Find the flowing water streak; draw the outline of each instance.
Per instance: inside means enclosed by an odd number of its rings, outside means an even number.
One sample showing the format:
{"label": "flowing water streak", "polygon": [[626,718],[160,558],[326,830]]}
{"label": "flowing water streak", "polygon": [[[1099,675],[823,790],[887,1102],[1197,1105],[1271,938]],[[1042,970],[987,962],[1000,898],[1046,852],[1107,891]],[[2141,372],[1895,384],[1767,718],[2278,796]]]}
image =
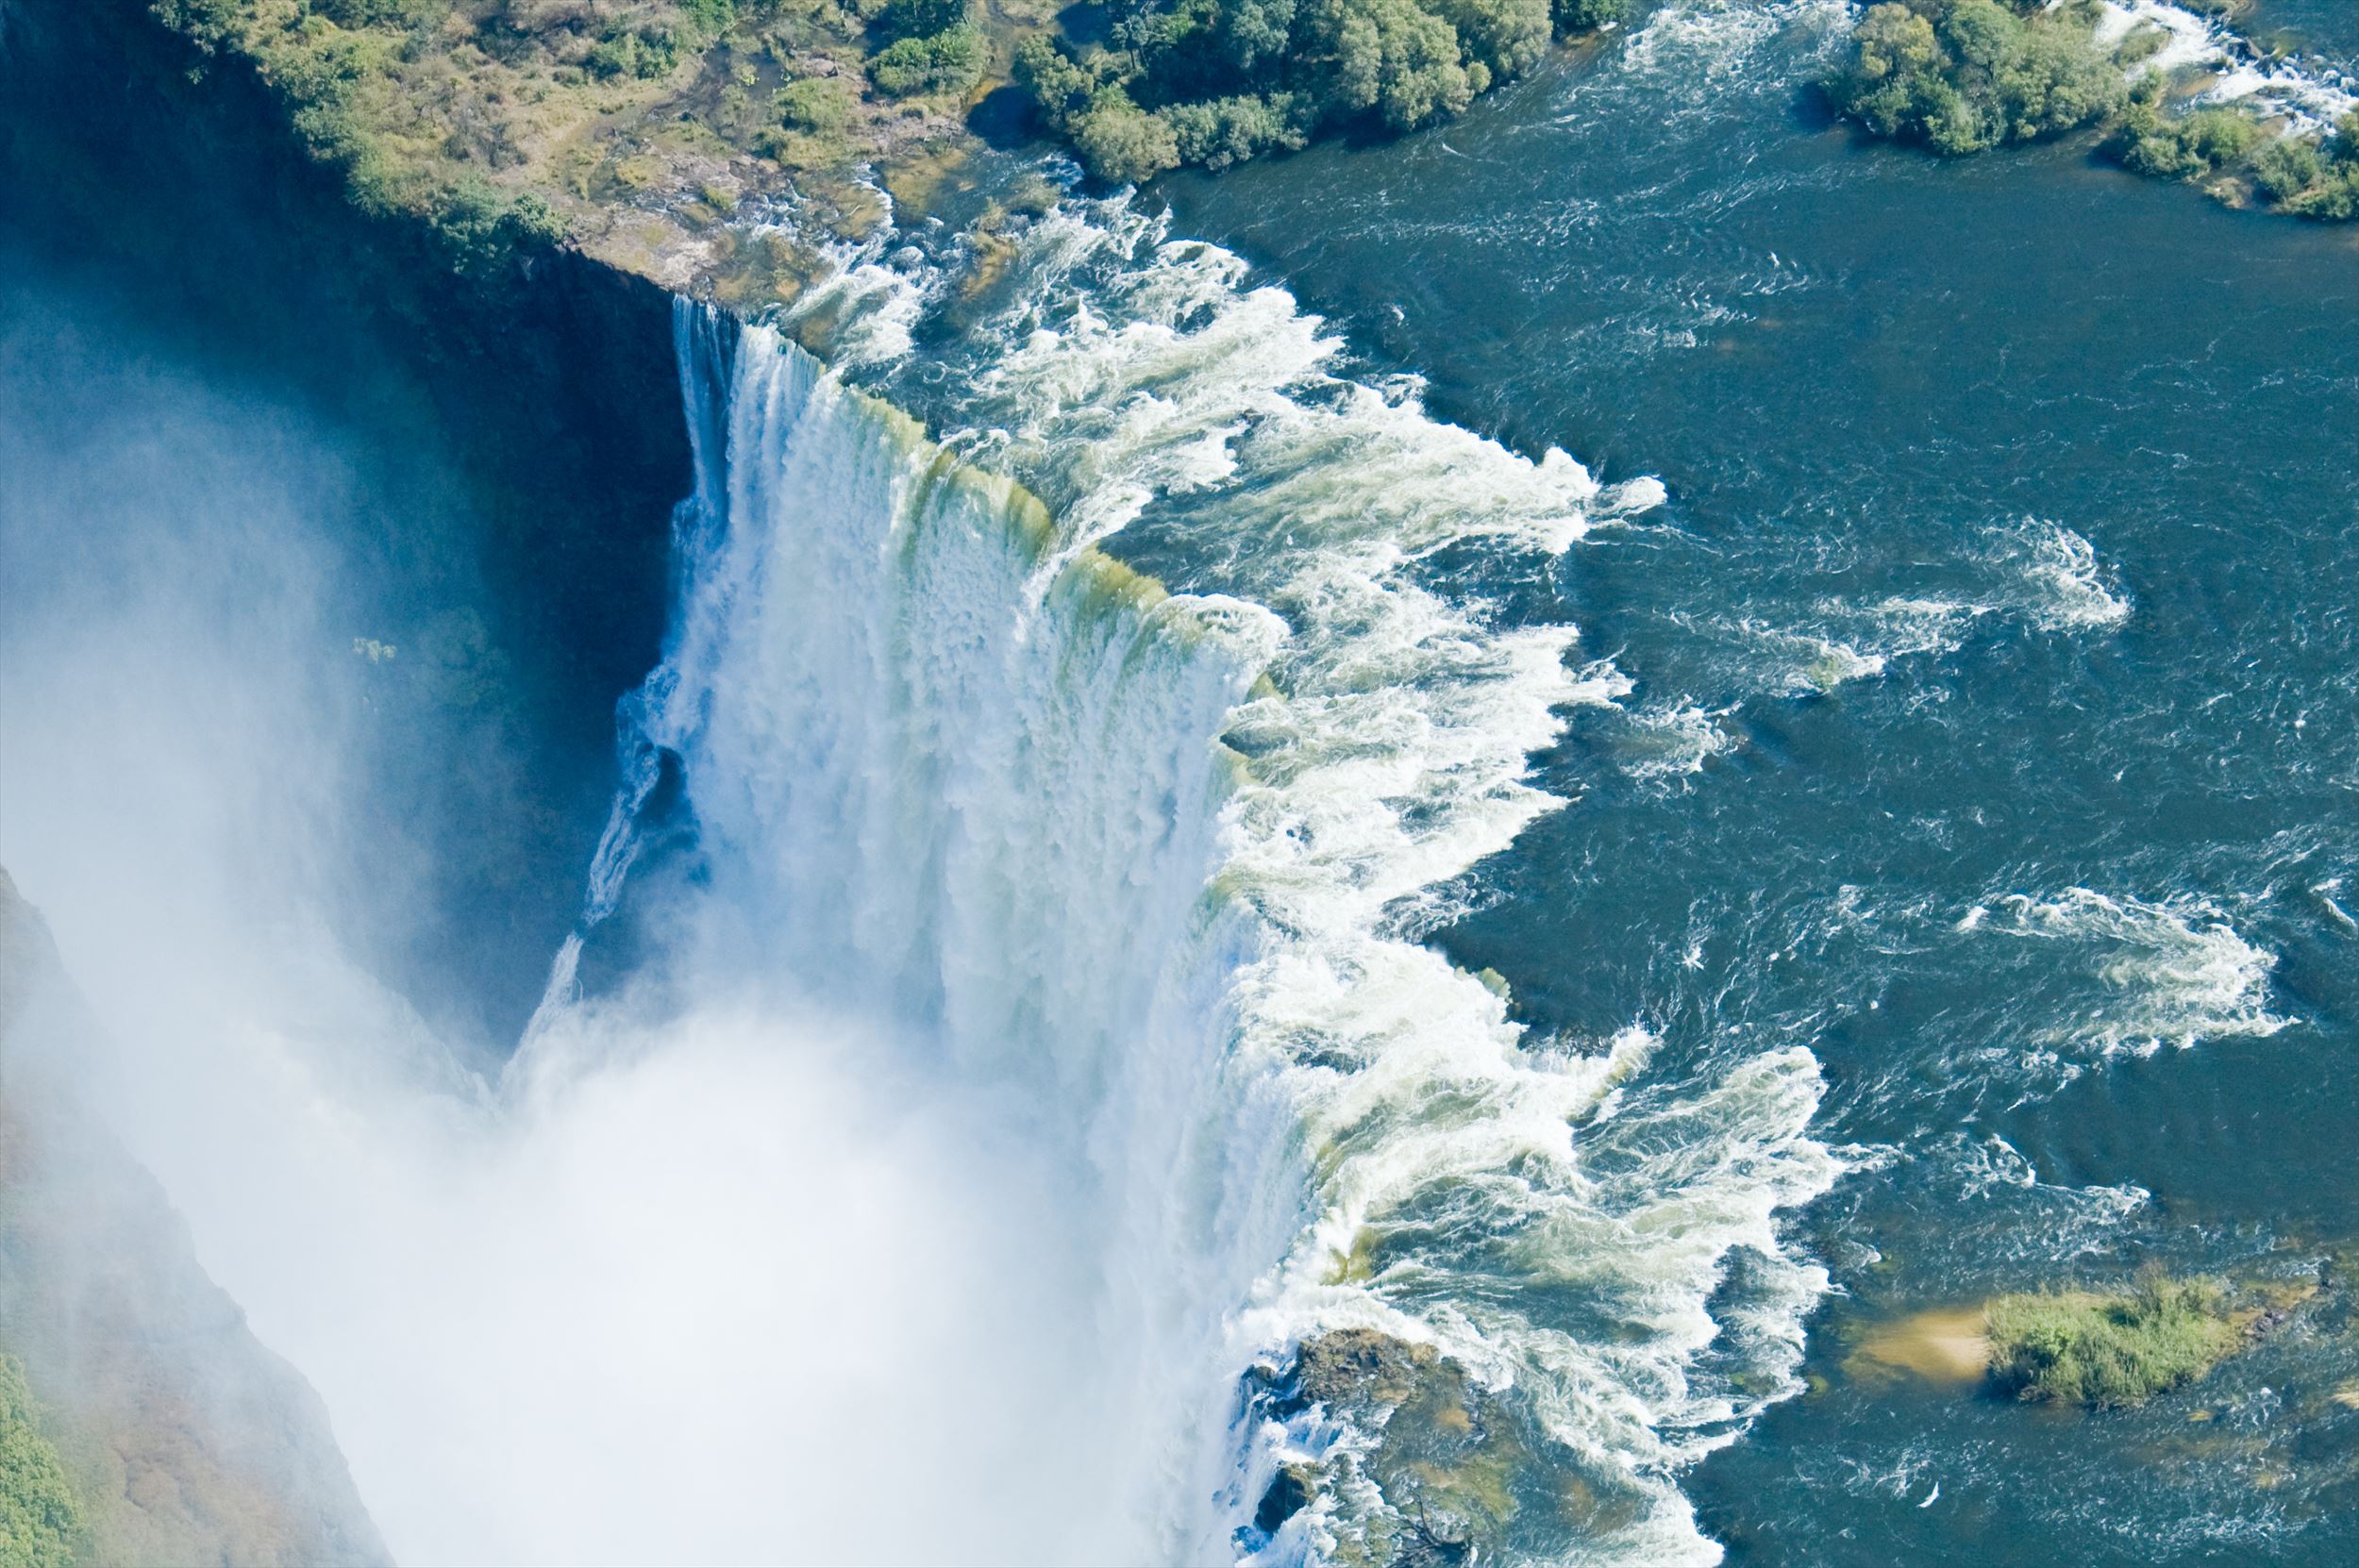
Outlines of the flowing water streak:
{"label": "flowing water streak", "polygon": [[2280,118],[2286,133],[2325,131],[2359,105],[2352,79],[2327,60],[2291,61],[2269,57],[2220,18],[2161,0],[2104,0],[2096,36],[2100,43],[2116,44],[2141,26],[2160,32],[2161,47],[2133,65],[2133,75],[2151,70],[2208,73],[2216,77],[2199,95],[2202,103],[2241,103],[2265,115]]}
{"label": "flowing water streak", "polygon": [[[1464,875],[1559,802],[1524,782],[1525,757],[1559,733],[1564,707],[1619,695],[1610,668],[1575,669],[1572,626],[1524,623],[1428,577],[1433,557],[1469,542],[1543,561],[1578,539],[1592,515],[1652,502],[1650,480],[1606,492],[1562,452],[1533,462],[1428,417],[1404,387],[1383,392],[1335,374],[1340,346],[1277,288],[1247,289],[1236,257],[1169,237],[1124,204],[1065,204],[1023,233],[1003,291],[929,366],[906,348],[947,289],[858,259],[803,308],[832,319],[849,373],[941,420],[950,447],[1047,498],[983,476],[761,327],[736,346],[719,493],[685,509],[680,621],[635,718],[648,756],[678,755],[719,897],[774,962],[930,1032],[954,1070],[1027,1086],[1078,1128],[1104,1213],[1107,1325],[1128,1346],[1120,1408],[1150,1430],[1132,1467],[1161,1556],[1325,1555],[1383,1500],[1325,1495],[1272,1540],[1242,1527],[1275,1464],[1370,1437],[1283,1424],[1236,1403],[1240,1375],[1316,1331],[1356,1325],[1442,1346],[1524,1415],[1563,1463],[1628,1496],[1584,1541],[1540,1520],[1534,1546],[1598,1560],[1711,1561],[1674,1475],[1785,1392],[1821,1272],[1785,1255],[1775,1215],[1826,1188],[1837,1164],[1805,1131],[1820,1094],[1815,1061],[1796,1044],[1653,1076],[1644,1030],[1593,1052],[1526,1042],[1499,996],[1415,939],[1463,909]],[[1223,592],[1168,597],[1094,548],[1113,535],[1150,541]],[[710,361],[689,315],[683,359]],[[1621,1153],[1593,1169],[1577,1137]]]}

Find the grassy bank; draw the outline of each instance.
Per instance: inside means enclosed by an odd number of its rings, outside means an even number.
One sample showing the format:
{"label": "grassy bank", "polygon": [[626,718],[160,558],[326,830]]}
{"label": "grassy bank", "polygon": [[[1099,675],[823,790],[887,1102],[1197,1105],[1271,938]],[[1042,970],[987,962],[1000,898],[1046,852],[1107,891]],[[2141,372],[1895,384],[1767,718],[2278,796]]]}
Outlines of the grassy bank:
{"label": "grassy bank", "polygon": [[722,240],[722,220],[746,203],[795,196],[820,225],[853,230],[875,212],[851,172],[930,153],[964,137],[963,109],[993,57],[980,30],[937,13],[964,0],[146,0],[156,17],[220,66],[251,68],[278,98],[292,130],[313,158],[339,170],[364,210],[424,219],[458,271],[488,275],[564,242],[675,289],[750,264]]}

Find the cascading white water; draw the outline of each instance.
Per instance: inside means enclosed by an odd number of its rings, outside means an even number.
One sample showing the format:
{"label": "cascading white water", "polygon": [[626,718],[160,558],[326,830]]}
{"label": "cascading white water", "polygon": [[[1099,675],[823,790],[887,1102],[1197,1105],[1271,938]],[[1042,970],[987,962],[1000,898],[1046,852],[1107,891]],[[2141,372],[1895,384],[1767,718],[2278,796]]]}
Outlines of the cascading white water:
{"label": "cascading white water", "polygon": [[[1415,940],[1461,906],[1454,881],[1559,802],[1522,782],[1526,756],[1558,733],[1564,705],[1619,695],[1611,667],[1572,668],[1569,626],[1510,626],[1419,576],[1429,557],[1470,540],[1547,558],[1577,540],[1591,515],[1648,503],[1650,481],[1606,493],[1562,453],[1533,464],[1323,369],[1336,346],[1278,290],[1243,291],[1233,257],[1168,243],[1122,209],[1064,209],[1028,235],[1023,303],[979,325],[955,448],[1031,483],[1057,509],[925,441],[915,426],[761,326],[717,349],[705,313],[682,307],[682,359],[700,441],[700,500],[682,509],[680,605],[667,658],[635,709],[641,764],[594,879],[593,917],[634,852],[630,821],[660,751],[678,757],[705,868],[688,909],[703,941],[921,1041],[936,1070],[984,1091],[1012,1090],[1065,1161],[1096,1250],[1110,1409],[1136,1543],[1158,1559],[1326,1556],[1379,1499],[1323,1496],[1272,1539],[1240,1532],[1276,1464],[1367,1436],[1273,1419],[1241,1403],[1241,1375],[1319,1330],[1362,1326],[1441,1347],[1519,1406],[1562,1459],[1636,1498],[1571,1551],[1602,1560],[1713,1561],[1672,1477],[1790,1384],[1801,1317],[1824,1276],[1784,1257],[1774,1213],[1824,1189],[1836,1165],[1804,1132],[1819,1093],[1815,1061],[1797,1046],[1740,1058],[1707,1078],[1647,1083],[1650,1038],[1634,1028],[1606,1048],[1526,1041],[1497,994]],[[857,263],[811,306],[836,311],[843,359],[889,388],[925,295]],[[1219,561],[1241,597],[1167,595],[1096,548],[1135,525]],[[1753,1259],[1740,1322],[1719,1323],[1705,1308],[1740,1249]],[[1621,1148],[1606,1169],[1589,1168],[1583,1138]]]}
{"label": "cascading white water", "polygon": [[[710,879],[693,916],[709,948],[886,1025],[946,1078],[1024,1096],[1019,1119],[1070,1168],[1074,1204],[1102,1259],[1103,1349],[1089,1360],[1116,1423],[1096,1441],[1122,1449],[1142,1535],[1103,1548],[1184,1555],[1174,1502],[1198,1486],[1188,1438],[1221,1424],[1231,1390],[1218,1302],[1238,1300],[1296,1224],[1293,1126],[1226,1058],[1225,979],[1251,957],[1251,925],[1213,891],[1233,755],[1217,741],[1226,716],[1268,658],[1278,628],[1268,612],[1229,600],[1177,598],[1100,554],[1067,549],[1036,499],[933,448],[907,417],[845,387],[769,329],[749,329],[726,356],[710,351],[711,317],[683,305],[680,343],[692,409],[717,399],[721,417],[697,430],[701,494],[680,512],[681,601],[666,660],[632,708],[638,762],[594,882],[609,907],[659,748],[678,758]],[[529,1077],[562,1021],[560,992],[514,1072]]]}
{"label": "cascading white water", "polygon": [[[1533,462],[1426,416],[1409,385],[1350,380],[1321,326],[1217,248],[1177,243],[1123,205],[1073,203],[1025,229],[995,293],[857,258],[809,307],[837,323],[835,374],[783,340],[682,307],[681,363],[698,477],[678,518],[678,604],[663,662],[630,704],[626,784],[589,881],[588,916],[503,1084],[483,1083],[339,949],[321,910],[401,897],[381,842],[364,887],[331,849],[362,838],[335,738],[361,726],[374,664],[341,663],[355,628],[252,612],[236,541],[283,578],[317,542],[300,509],[221,506],[116,529],[140,588],[92,575],[8,630],[10,855],[123,1048],[105,1097],[191,1220],[207,1266],[323,1393],[364,1497],[405,1561],[1276,1560],[1343,1556],[1401,1500],[1338,1484],[1265,1530],[1257,1505],[1280,1463],[1346,1463],[1378,1434],[1272,1404],[1254,1368],[1330,1329],[1365,1327],[1445,1350],[1518,1426],[1507,1556],[1656,1564],[1710,1560],[1677,1473],[1792,1387],[1801,1318],[1824,1278],[1785,1251],[1776,1216],[1832,1179],[1832,1159],[1809,1138],[1816,1066],[1790,1039],[1531,1039],[1495,993],[1421,942],[1470,903],[1473,871],[1561,801],[1526,777],[1572,704],[1616,701],[1625,684],[1563,624],[1506,608],[1499,581],[1546,571],[1592,523],[1660,493],[1647,480],[1606,491],[1562,453]],[[1171,595],[1105,554],[1106,541],[1176,563],[1199,592]],[[73,530],[24,527],[11,546],[46,562]],[[947,436],[938,448],[875,392],[920,407]],[[285,802],[252,809],[257,757]],[[127,701],[100,746],[87,714]]]}

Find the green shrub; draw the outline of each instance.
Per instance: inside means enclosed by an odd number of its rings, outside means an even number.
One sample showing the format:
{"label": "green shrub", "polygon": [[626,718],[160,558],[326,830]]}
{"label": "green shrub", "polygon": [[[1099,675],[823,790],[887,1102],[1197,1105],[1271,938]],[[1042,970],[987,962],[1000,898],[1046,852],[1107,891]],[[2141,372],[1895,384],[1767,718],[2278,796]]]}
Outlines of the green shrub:
{"label": "green shrub", "polygon": [[678,0],[682,25],[693,36],[696,47],[700,48],[728,34],[737,22],[737,0]]}
{"label": "green shrub", "polygon": [[1178,136],[1169,123],[1145,112],[1117,89],[1100,94],[1088,110],[1075,119],[1071,130],[1078,150],[1088,166],[1101,177],[1119,183],[1137,183],[1180,164]]}
{"label": "green shrub", "polygon": [[1159,116],[1172,130],[1178,162],[1219,170],[1274,148],[1299,149],[1308,139],[1290,116],[1291,101],[1240,96],[1225,99],[1172,106]]}
{"label": "green shrub", "polygon": [[1115,173],[1186,163],[1219,168],[1268,151],[1297,149],[1323,131],[1348,127],[1397,134],[1449,119],[1488,88],[1528,71],[1545,56],[1552,35],[1600,26],[1624,15],[1626,0],[1115,0],[1108,46],[1070,47],[1038,37],[1018,47],[1014,75],[1045,125],[1066,136],[1093,173],[1103,178],[1141,177]]}
{"label": "green shrub", "polygon": [[66,1568],[75,1561],[84,1515],[59,1456],[40,1428],[38,1409],[19,1363],[11,1357],[0,1354],[0,1568]]}
{"label": "green shrub", "polygon": [[2149,58],[2161,51],[2169,42],[2170,34],[2164,28],[2148,21],[2139,21],[2122,39],[2116,48],[2116,58],[2124,65],[2131,65]]}
{"label": "green shrub", "polygon": [[2256,187],[2272,201],[2283,202],[2300,192],[2317,181],[2326,168],[2314,142],[2292,138],[2272,139],[2251,157],[2251,172]]}
{"label": "green shrub", "polygon": [[1557,30],[1564,33],[1589,32],[1624,20],[1631,11],[1631,0],[1551,0],[1551,15]]}
{"label": "green shrub", "polygon": [[2131,1406],[2205,1375],[2240,1339],[2221,1286],[2208,1279],[2174,1279],[2157,1271],[2144,1271],[2130,1293],[2114,1296],[2083,1293],[2007,1295],[1994,1299],[1985,1309],[1993,1378],[2023,1398],[2107,1407]]}
{"label": "green shrub", "polygon": [[870,58],[869,78],[878,90],[895,96],[963,92],[979,79],[984,62],[981,40],[972,27],[961,25],[929,37],[902,38]]}
{"label": "green shrub", "polygon": [[623,76],[650,79],[666,75],[678,65],[680,51],[678,39],[670,27],[655,26],[631,29],[616,27],[590,51],[583,63],[594,75],[611,79]]}
{"label": "green shrub", "polygon": [[876,10],[870,24],[871,34],[888,42],[906,39],[929,38],[971,23],[971,0],[886,0]]}
{"label": "green shrub", "polygon": [[541,197],[529,193],[511,195],[473,175],[442,192],[433,204],[429,220],[455,270],[469,277],[487,278],[504,270],[522,253],[550,248],[566,238],[565,222]]}
{"label": "green shrub", "polygon": [[2116,152],[2124,165],[2138,173],[2193,180],[2213,175],[2241,161],[2258,143],[2264,133],[2248,114],[2231,108],[2201,108],[2182,117],[2168,117],[2152,102],[2143,100],[2133,105],[2116,140]]}
{"label": "green shrub", "polygon": [[453,10],[453,0],[312,0],[310,9],[346,28],[372,26],[409,27],[429,27],[440,24]]}
{"label": "green shrub", "polygon": [[1432,9],[1454,29],[1462,53],[1469,66],[1481,65],[1491,79],[1505,80],[1519,75],[1545,57],[1554,31],[1548,0],[1433,0]]}
{"label": "green shrub", "polygon": [[1028,93],[1039,117],[1049,128],[1064,134],[1091,106],[1092,96],[1101,84],[1102,73],[1096,67],[1106,58],[1102,50],[1086,63],[1072,57],[1045,35],[1036,34],[1024,40],[1015,52],[1012,67],[1013,80]]}
{"label": "green shrub", "polygon": [[774,94],[774,106],[781,121],[789,127],[816,135],[830,136],[842,133],[850,124],[856,103],[850,86],[838,77],[811,77],[793,81]]}
{"label": "green shrub", "polygon": [[2337,163],[2359,165],[2359,109],[2355,109],[2342,116],[2336,123],[2332,135],[2325,144],[2327,156]]}
{"label": "green shrub", "polygon": [[2319,221],[2347,222],[2359,218],[2359,163],[2343,162],[2327,166],[2317,183],[2282,201],[2283,209],[2294,215]]}

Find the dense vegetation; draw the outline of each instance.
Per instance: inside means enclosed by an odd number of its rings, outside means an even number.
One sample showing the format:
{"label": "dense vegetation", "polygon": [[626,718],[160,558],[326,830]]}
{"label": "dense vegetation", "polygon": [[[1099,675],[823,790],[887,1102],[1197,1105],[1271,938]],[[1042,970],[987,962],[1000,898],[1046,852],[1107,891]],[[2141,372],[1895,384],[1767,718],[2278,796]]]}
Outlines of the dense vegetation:
{"label": "dense vegetation", "polygon": [[11,1357],[0,1353],[0,1568],[63,1568],[74,1560],[83,1523],[82,1512],[59,1456],[39,1427],[37,1408],[19,1363]]}
{"label": "dense vegetation", "polygon": [[2116,127],[2107,149],[2129,168],[2146,174],[2192,180],[2229,175],[2249,184],[2259,198],[2284,212],[2326,222],[2359,219],[2359,111],[2344,115],[2329,136],[2279,136],[2234,108],[2212,108],[2175,117],[2162,110],[2157,91],[2142,85]]}
{"label": "dense vegetation", "polygon": [[2151,70],[2133,83],[2130,74],[2163,42],[2159,29],[2140,25],[2109,47],[2095,36],[2100,9],[2092,0],[2071,0],[2051,8],[2036,0],[1905,0],[1868,6],[1854,27],[1846,61],[1826,86],[1840,109],[1877,135],[1919,143],[1947,156],[1961,156],[2096,125],[2107,126],[2106,153],[2136,172],[2218,184],[2223,194],[2252,193],[2285,211],[2320,219],[2349,219],[2359,213],[2359,117],[2350,117],[2330,136],[2280,136],[2245,108],[2225,105],[2176,115],[2166,107],[2167,83]]}
{"label": "dense vegetation", "polygon": [[2105,1407],[2130,1406],[2201,1376],[2242,1339],[2222,1286],[2206,1279],[2175,1279],[2157,1272],[2145,1272],[2127,1294],[2040,1293],[2001,1296],[1990,1302],[1985,1312],[1993,1378],[2023,1398]]}
{"label": "dense vegetation", "polygon": [[2095,8],[2076,6],[2047,12],[2029,0],[2019,12],[1987,0],[1913,0],[1869,6],[1855,27],[1849,60],[1832,87],[1842,108],[1879,135],[1917,142],[1947,155],[1969,154],[2010,142],[2033,140],[2089,125],[2119,109],[2128,93],[2124,75],[2094,39]]}
{"label": "dense vegetation", "polygon": [[974,19],[971,0],[862,0],[862,12],[869,18],[869,34],[878,47],[869,59],[869,78],[879,91],[895,98],[926,94],[963,94],[979,83],[985,66],[986,45]]}
{"label": "dense vegetation", "polygon": [[1095,175],[1131,182],[1183,164],[1218,169],[1273,149],[1297,149],[1323,132],[1356,128],[1400,133],[1462,112],[1475,95],[1532,67],[1558,36],[1597,29],[1621,17],[1627,0],[1119,0],[1104,42],[1079,46],[1039,36],[1027,41],[1017,53],[1014,71],[1046,125],[1066,138]]}

